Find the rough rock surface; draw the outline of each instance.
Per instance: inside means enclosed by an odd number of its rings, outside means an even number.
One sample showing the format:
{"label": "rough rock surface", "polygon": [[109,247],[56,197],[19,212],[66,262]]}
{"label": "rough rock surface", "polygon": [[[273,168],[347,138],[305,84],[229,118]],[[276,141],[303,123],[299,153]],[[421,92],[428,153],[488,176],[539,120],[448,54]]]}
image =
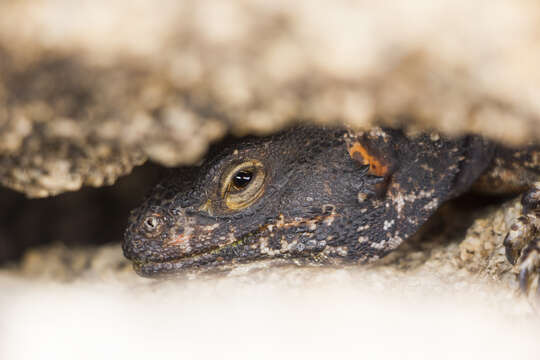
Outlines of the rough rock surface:
{"label": "rough rock surface", "polygon": [[99,186],[110,183],[147,159],[169,166],[198,161],[209,143],[231,131],[238,134],[271,132],[292,122],[342,123],[360,127],[375,123],[404,124],[412,128],[434,128],[448,133],[477,132],[512,144],[540,137],[540,44],[540,3],[526,0],[476,1],[401,1],[385,2],[359,1],[271,1],[258,0],[218,2],[212,0],[151,2],[119,0],[78,1],[76,5],[68,0],[6,0],[0,3],[0,183],[36,198],[78,189],[84,185]]}

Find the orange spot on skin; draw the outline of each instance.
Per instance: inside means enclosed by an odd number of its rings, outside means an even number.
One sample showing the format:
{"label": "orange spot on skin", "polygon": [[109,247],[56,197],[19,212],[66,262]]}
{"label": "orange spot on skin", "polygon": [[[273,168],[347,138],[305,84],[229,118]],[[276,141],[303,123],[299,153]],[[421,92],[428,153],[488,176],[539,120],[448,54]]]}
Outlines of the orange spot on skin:
{"label": "orange spot on skin", "polygon": [[370,165],[369,173],[373,175],[380,176],[386,176],[388,172],[388,166],[385,165],[378,159],[373,155],[363,146],[359,142],[355,142],[348,150],[350,155],[353,159],[361,162],[365,165]]}
{"label": "orange spot on skin", "polygon": [[168,242],[167,241],[167,246],[171,246],[180,245],[190,238],[189,237],[189,236],[187,237],[182,234],[179,234],[176,238]]}

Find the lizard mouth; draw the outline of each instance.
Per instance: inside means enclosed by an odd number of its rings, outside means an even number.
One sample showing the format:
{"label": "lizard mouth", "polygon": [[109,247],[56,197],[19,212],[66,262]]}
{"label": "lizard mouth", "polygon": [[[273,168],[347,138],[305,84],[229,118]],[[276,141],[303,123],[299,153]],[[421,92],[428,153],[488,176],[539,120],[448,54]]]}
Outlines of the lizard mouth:
{"label": "lizard mouth", "polygon": [[[137,274],[146,277],[172,277],[181,273],[192,271],[207,271],[227,268],[237,262],[236,258],[247,251],[248,247],[244,240],[236,240],[232,242],[196,253],[188,254],[171,259],[165,260],[133,259],[133,267]],[[255,251],[250,247],[251,252]]]}

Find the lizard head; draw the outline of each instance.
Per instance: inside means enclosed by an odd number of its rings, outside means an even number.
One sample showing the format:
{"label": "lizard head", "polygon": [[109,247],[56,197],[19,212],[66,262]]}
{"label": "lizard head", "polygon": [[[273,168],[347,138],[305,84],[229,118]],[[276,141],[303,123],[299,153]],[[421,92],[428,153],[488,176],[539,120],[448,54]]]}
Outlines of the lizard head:
{"label": "lizard head", "polygon": [[301,259],[316,263],[340,254],[339,240],[347,237],[343,232],[352,227],[345,224],[352,221],[350,216],[345,216],[348,209],[358,208],[358,193],[374,186],[378,179],[367,174],[368,167],[360,165],[350,158],[344,143],[345,131],[311,128],[296,128],[270,137],[253,137],[226,141],[211,149],[200,167],[186,167],[173,170],[172,174],[155,187],[140,207],[132,211],[123,244],[124,255],[133,261],[135,270],[142,276],[155,276],[172,274],[191,269],[225,269],[237,264],[263,259]]}

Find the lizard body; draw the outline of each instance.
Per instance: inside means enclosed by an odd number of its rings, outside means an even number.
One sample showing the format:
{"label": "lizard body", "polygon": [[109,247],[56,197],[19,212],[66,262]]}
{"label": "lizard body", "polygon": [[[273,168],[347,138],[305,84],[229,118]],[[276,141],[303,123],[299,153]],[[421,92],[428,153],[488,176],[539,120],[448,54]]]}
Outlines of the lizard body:
{"label": "lizard body", "polygon": [[165,276],[191,269],[228,269],[238,264],[264,259],[280,259],[306,263],[324,264],[372,262],[386,255],[418,230],[442,203],[475,187],[484,192],[504,192],[529,191],[524,197],[524,214],[516,223],[505,241],[508,259],[522,265],[522,283],[529,282],[529,275],[540,267],[538,228],[540,193],[540,148],[532,146],[516,150],[505,148],[477,136],[468,136],[452,139],[433,134],[422,134],[409,138],[400,130],[376,128],[366,132],[308,127],[297,127],[269,137],[252,137],[226,142],[212,148],[202,166],[175,169],[171,175],[155,187],[140,207],[132,211],[123,244],[124,254],[133,261],[135,270],[142,276]]}

